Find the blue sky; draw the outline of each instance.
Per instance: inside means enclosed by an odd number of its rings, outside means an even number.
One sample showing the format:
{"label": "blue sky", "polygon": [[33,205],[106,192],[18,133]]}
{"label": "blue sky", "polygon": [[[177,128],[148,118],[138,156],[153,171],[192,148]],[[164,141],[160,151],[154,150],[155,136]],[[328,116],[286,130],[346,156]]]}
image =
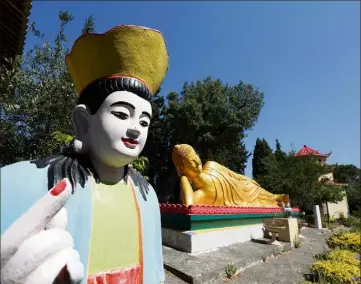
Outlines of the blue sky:
{"label": "blue sky", "polygon": [[[254,85],[264,92],[266,102],[255,127],[247,132],[248,136],[245,141],[248,150],[252,152],[257,137],[265,138],[273,148],[278,137],[285,151],[301,148],[305,144],[322,152],[333,152],[329,159],[329,163],[352,164],[360,166],[360,3],[339,1],[307,2],[149,2],[142,1],[124,2],[50,2],[35,1],[33,5],[30,21],[36,21],[37,27],[44,33],[46,39],[53,40],[58,28],[57,14],[61,10],[68,10],[75,18],[65,31],[72,42],[79,36],[85,18],[90,15],[95,16],[97,32],[104,32],[115,25],[124,24],[142,25],[160,30],[166,39],[170,57],[170,65],[168,74],[162,88],[162,93],[166,94],[171,91],[180,91],[185,81],[194,81],[210,76],[221,79],[224,83],[237,84],[240,80]],[[26,41],[26,48],[30,47],[37,41],[29,35]],[[251,176],[251,157],[246,170],[246,175]]]}

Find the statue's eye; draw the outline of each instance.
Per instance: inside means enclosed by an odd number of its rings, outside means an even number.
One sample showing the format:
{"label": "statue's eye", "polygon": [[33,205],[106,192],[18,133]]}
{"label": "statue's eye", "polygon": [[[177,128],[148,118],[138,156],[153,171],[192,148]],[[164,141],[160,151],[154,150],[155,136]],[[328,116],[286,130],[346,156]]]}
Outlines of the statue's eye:
{"label": "statue's eye", "polygon": [[129,117],[128,114],[121,112],[113,112],[115,111],[111,112],[113,115],[120,119],[125,120]]}
{"label": "statue's eye", "polygon": [[139,122],[142,127],[145,127],[149,126],[149,123],[146,121],[143,120]]}

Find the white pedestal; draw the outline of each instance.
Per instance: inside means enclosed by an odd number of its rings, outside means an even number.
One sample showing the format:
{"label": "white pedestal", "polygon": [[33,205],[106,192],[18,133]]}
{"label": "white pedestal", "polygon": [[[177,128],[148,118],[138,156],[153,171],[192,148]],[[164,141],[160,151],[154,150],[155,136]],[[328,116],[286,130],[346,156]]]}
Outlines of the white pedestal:
{"label": "white pedestal", "polygon": [[238,227],[232,227],[221,229],[213,229],[198,231],[180,231],[172,229],[162,228],[162,236],[163,244],[167,246],[172,247],[184,252],[193,253],[203,252],[238,243],[249,241],[252,239],[264,238],[263,224],[259,225],[254,225]]}

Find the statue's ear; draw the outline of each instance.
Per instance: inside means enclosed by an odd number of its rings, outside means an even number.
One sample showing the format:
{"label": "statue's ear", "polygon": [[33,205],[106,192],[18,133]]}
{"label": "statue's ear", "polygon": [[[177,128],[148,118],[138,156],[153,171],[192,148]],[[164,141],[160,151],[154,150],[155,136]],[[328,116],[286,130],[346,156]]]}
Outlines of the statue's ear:
{"label": "statue's ear", "polygon": [[184,166],[183,165],[180,165],[176,166],[177,171],[179,175],[182,175],[184,171]]}
{"label": "statue's ear", "polygon": [[73,147],[76,152],[83,153],[87,152],[89,146],[88,135],[90,116],[91,115],[89,110],[86,105],[82,104],[76,106],[73,110],[72,115],[72,120],[75,133],[75,135]]}

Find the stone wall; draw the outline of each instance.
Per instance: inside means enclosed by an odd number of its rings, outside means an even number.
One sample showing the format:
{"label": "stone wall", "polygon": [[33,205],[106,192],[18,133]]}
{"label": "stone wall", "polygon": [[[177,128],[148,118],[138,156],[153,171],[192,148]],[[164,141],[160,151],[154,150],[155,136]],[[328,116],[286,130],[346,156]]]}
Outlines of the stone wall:
{"label": "stone wall", "polygon": [[332,203],[322,204],[323,209],[322,211],[323,215],[326,215],[327,213],[327,207],[325,206],[328,206],[328,211],[330,215],[330,217],[335,218],[339,218],[341,212],[347,219],[349,215],[349,210],[348,206],[347,197],[345,196],[343,200],[337,203]]}

